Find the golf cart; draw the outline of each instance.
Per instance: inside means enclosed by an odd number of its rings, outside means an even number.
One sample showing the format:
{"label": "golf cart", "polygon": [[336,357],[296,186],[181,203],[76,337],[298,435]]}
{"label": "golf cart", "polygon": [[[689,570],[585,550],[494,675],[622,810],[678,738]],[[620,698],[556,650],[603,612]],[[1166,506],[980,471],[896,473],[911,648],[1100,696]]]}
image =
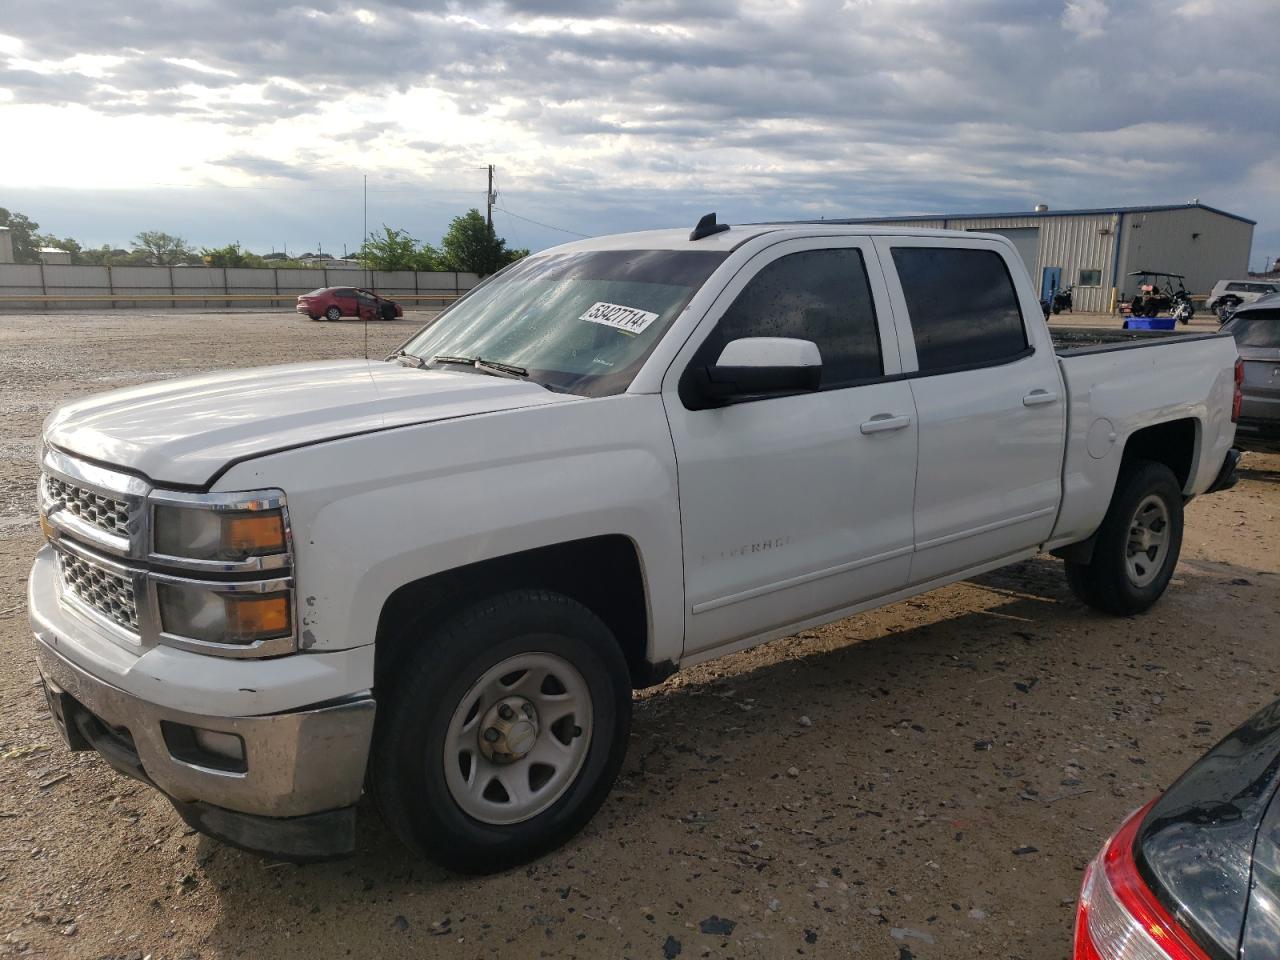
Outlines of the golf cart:
{"label": "golf cart", "polygon": [[1132,278],[1138,278],[1139,286],[1138,292],[1126,303],[1122,303],[1122,312],[1129,316],[1154,318],[1169,310],[1173,320],[1186,324],[1194,313],[1194,307],[1184,285],[1185,276],[1157,271],[1141,270],[1127,274]]}

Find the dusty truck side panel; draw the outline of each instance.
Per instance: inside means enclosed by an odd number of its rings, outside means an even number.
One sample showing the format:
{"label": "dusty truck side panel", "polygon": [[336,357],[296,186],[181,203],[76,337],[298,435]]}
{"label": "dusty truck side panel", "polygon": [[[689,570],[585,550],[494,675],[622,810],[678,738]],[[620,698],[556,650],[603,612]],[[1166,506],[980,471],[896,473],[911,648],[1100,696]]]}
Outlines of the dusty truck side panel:
{"label": "dusty truck side panel", "polygon": [[554,416],[530,409],[379,432],[266,456],[236,466],[218,481],[218,489],[245,489],[270,477],[289,490],[291,511],[300,524],[295,531],[302,647],[309,651],[337,650],[373,643],[383,605],[397,588],[421,578],[537,548],[602,536],[624,536],[636,545],[647,595],[649,630],[647,658],[653,663],[679,660],[683,641],[683,583],[674,455],[659,397],[625,395],[553,404]]}
{"label": "dusty truck side panel", "polygon": [[1194,426],[1189,467],[1182,490],[1188,497],[1208,490],[1234,440],[1234,425],[1230,422],[1236,349],[1230,336],[1181,342],[1175,337],[1164,343],[1069,353],[1059,358],[1069,402],[1062,506],[1048,546],[1057,547],[1090,537],[1105,516],[1129,439],[1145,428],[1176,421],[1191,421]]}

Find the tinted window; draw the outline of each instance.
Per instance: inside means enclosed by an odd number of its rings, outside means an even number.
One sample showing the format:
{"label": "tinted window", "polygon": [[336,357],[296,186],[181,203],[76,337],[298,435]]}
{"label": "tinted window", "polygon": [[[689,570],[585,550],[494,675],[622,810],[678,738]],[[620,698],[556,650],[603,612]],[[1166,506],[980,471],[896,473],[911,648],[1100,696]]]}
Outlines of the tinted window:
{"label": "tinted window", "polygon": [[1223,331],[1231,333],[1239,347],[1280,348],[1280,311],[1262,310],[1236,316],[1224,326]]}
{"label": "tinted window", "polygon": [[785,337],[810,340],[817,344],[823,361],[821,389],[831,389],[883,375],[883,370],[875,310],[861,251],[854,249],[833,249],[800,252],[784,256],[762,268],[741,291],[700,350],[693,364],[703,366],[714,364],[725,344],[735,339],[754,337]]}
{"label": "tinted window", "polygon": [[334,296],[346,298],[351,298],[355,297],[355,290],[350,288],[339,288],[334,290]]}
{"label": "tinted window", "polygon": [[1028,345],[1012,279],[1002,257],[996,251],[937,247],[893,247],[893,258],[900,278],[913,331],[921,372],[1006,361],[1024,352]]}
{"label": "tinted window", "polygon": [[1100,286],[1101,282],[1101,271],[1097,269],[1082,269],[1079,274],[1078,286]]}

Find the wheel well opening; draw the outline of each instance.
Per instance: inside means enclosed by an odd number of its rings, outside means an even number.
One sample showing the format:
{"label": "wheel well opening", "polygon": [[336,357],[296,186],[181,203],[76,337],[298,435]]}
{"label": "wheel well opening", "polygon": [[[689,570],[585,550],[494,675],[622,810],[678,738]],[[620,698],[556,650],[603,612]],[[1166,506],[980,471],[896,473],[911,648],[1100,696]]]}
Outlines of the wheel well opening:
{"label": "wheel well opening", "polygon": [[1181,489],[1186,490],[1191,476],[1197,433],[1197,425],[1195,419],[1187,418],[1154,425],[1137,431],[1129,437],[1124,450],[1123,459],[1125,463],[1136,460],[1147,460],[1165,464],[1174,473]]}
{"label": "wheel well opening", "polygon": [[618,640],[630,670],[633,686],[645,686],[652,671],[646,657],[649,631],[645,585],[637,551],[631,540],[621,535],[609,535],[548,546],[485,561],[415,580],[398,588],[387,600],[380,614],[375,645],[375,686],[384,688],[392,684],[405,658],[425,642],[429,627],[483,597],[513,589],[545,589],[571,597],[590,609],[605,622]]}

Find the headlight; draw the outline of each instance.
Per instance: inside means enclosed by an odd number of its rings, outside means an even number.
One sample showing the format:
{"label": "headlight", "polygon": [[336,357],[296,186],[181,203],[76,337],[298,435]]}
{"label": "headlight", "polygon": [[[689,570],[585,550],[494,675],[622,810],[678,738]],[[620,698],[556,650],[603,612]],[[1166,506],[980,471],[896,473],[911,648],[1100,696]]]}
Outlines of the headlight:
{"label": "headlight", "polygon": [[159,620],[159,640],[167,644],[222,656],[243,657],[274,656],[294,652],[296,636],[292,546],[288,509],[282,491],[268,490],[239,493],[194,494],[165,491],[151,491],[150,557],[154,584],[154,608]]}
{"label": "headlight", "polygon": [[238,509],[222,505],[183,505],[155,504],[153,539],[155,553],[163,556],[209,562],[237,563],[252,559],[287,554],[289,547],[283,507]]}
{"label": "headlight", "polygon": [[220,585],[171,582],[157,583],[157,595],[162,631],[172,637],[210,644],[250,647],[267,641],[292,637],[291,590],[280,590],[268,592],[242,591],[229,592]]}

